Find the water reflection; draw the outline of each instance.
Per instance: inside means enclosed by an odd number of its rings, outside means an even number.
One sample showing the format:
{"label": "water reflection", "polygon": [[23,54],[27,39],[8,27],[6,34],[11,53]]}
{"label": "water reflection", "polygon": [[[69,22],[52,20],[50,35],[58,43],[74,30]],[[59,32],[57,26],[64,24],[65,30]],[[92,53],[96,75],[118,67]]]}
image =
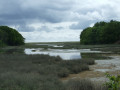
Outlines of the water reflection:
{"label": "water reflection", "polygon": [[76,59],[81,59],[82,57],[81,58],[81,53],[82,53],[86,52],[84,53],[89,52],[87,53],[92,52],[90,53],[95,52],[100,52],[98,51],[92,51],[89,49],[79,49],[81,50],[73,49],[51,49],[45,50],[41,48],[36,48],[38,49],[25,49],[24,53],[25,51],[25,54],[29,54],[27,55],[32,54],[47,54],[51,56],[59,56],[63,59],[65,60]]}
{"label": "water reflection", "polygon": [[30,54],[46,54],[52,56],[59,56],[63,59],[65,60],[76,59],[80,59],[81,57],[81,56],[80,52],[71,52],[59,50],[58,51],[52,50],[54,51],[50,50],[46,51],[39,49],[40,50],[36,49],[37,50],[33,49],[25,49],[25,53],[29,55]]}

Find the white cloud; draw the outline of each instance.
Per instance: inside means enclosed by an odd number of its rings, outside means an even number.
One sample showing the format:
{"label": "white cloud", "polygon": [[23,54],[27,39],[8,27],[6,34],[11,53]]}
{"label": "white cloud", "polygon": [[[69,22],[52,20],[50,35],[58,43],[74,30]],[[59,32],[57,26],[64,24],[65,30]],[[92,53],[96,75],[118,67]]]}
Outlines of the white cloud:
{"label": "white cloud", "polygon": [[79,38],[80,32],[83,30],[75,30],[77,31],[71,30],[61,30],[57,31],[59,30],[53,30],[55,31],[47,32],[43,31],[37,32],[21,32],[22,36],[23,35],[26,39],[27,37],[26,42],[54,42],[59,41],[57,42],[64,41],[79,41],[80,39]]}

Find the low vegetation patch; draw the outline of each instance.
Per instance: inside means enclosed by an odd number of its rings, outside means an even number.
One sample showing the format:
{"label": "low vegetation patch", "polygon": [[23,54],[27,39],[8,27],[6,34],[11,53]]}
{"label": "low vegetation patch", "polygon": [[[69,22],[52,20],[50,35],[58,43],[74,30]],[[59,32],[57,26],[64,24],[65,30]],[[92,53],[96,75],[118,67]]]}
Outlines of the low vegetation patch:
{"label": "low vegetation patch", "polygon": [[83,53],[81,54],[82,58],[86,58],[90,59],[91,58],[96,60],[103,59],[111,59],[111,57],[108,57],[109,54],[104,53],[106,54],[102,53]]}
{"label": "low vegetation patch", "polygon": [[103,83],[99,83],[99,82],[94,83],[94,82],[88,79],[73,79],[75,80],[70,80],[66,83],[64,84],[68,87],[65,88],[65,90],[108,90],[108,87],[103,85]]}
{"label": "low vegetation patch", "polygon": [[[1,54],[0,55],[0,90],[108,90],[107,86],[102,85],[104,84],[99,83],[95,83],[89,80],[71,80],[67,82],[64,82],[60,81],[60,78],[66,77],[70,74],[78,73],[87,70],[89,70],[89,65],[93,65],[95,63],[94,60],[99,58],[100,59],[104,59],[108,58],[101,54],[94,54],[96,53],[88,54],[85,53],[81,55],[83,59],[67,60],[62,60],[58,55],[57,57],[46,55],[26,55],[23,53],[25,45],[20,47],[8,47],[1,49],[0,50]],[[101,46],[96,45],[94,46],[88,46],[89,49],[90,48],[96,48],[100,47],[101,49]],[[79,48],[86,48],[87,46],[84,46],[80,47],[79,45]],[[77,49],[77,45],[73,44]],[[102,48],[105,48],[107,46],[102,46]]]}
{"label": "low vegetation patch", "polygon": [[0,90],[65,90],[64,84],[60,81],[59,82],[59,78],[66,77],[70,74],[73,73],[78,73],[82,71],[89,70],[88,65],[94,64],[94,60],[90,59],[91,60],[85,59],[87,60],[79,60],[81,59],[75,60],[71,60],[67,61],[63,60],[59,57],[57,57],[46,55],[33,55],[15,54],[0,54]]}

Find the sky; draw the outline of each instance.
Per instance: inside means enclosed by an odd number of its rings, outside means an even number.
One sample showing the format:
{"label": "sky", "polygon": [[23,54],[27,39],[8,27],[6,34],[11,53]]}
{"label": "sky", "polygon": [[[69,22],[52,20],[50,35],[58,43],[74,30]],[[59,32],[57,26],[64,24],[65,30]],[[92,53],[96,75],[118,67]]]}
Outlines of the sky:
{"label": "sky", "polygon": [[120,21],[120,0],[0,0],[0,25],[6,25],[16,29],[21,33],[26,40],[24,41],[29,42],[53,42],[72,41],[79,41],[80,39],[80,34],[84,28],[85,29],[87,27],[92,27],[96,22],[105,21],[116,20]]}

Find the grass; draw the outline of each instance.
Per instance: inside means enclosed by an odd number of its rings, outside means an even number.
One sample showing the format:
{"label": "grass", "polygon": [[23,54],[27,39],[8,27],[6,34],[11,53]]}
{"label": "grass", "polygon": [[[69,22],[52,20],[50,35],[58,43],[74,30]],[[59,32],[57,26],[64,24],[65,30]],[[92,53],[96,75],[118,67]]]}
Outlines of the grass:
{"label": "grass", "polygon": [[106,53],[108,54],[102,53],[81,53],[81,57],[83,58],[87,58],[90,59],[91,58],[97,60],[110,59],[112,58],[107,56],[109,56],[112,54]]}
{"label": "grass", "polygon": [[25,55],[24,52],[24,48],[43,48],[45,49],[50,48],[57,49],[55,48],[69,49],[73,48],[78,49],[87,49],[95,50],[110,51],[110,52],[119,54],[120,50],[120,46],[118,45],[79,45],[79,43],[77,42],[67,42],[65,43],[55,43],[58,45],[64,45],[64,47],[49,47],[46,45],[41,46],[33,44],[33,43],[26,44],[25,46],[15,47],[5,47],[0,49],[0,90],[108,90],[107,87],[104,86],[100,83],[95,83],[89,80],[69,80],[68,82],[64,83],[61,81],[60,82],[60,78],[69,76],[69,74],[78,73],[87,70],[89,70],[89,65],[93,65],[95,63],[94,60],[97,59],[106,59],[110,57],[106,57],[105,54],[99,53],[98,54],[92,53],[85,53],[81,54],[83,59],[69,60],[62,60],[59,56],[57,57],[46,55]]}
{"label": "grass", "polygon": [[77,71],[78,69],[78,72],[85,70],[89,70],[88,65],[94,64],[94,60],[90,59],[91,60],[86,59],[82,60],[78,59],[79,60],[68,60],[70,61],[63,60],[59,57],[57,57],[46,55],[32,55],[16,54],[0,54],[0,72],[3,71],[16,71],[21,73],[24,72],[36,72],[42,74],[56,74],[57,76],[57,73],[62,73],[66,71],[67,71],[69,75],[69,73],[74,73],[76,69]]}
{"label": "grass", "polygon": [[57,78],[50,75],[51,76],[46,76],[45,74],[45,76],[35,73],[26,73],[10,72],[5,72],[7,73],[2,73],[0,76],[0,90],[62,90],[64,88],[61,82]]}
{"label": "grass", "polygon": [[88,79],[76,79],[72,80],[69,80],[66,84],[65,82],[66,87],[67,85],[66,90],[108,90],[108,87],[105,86],[101,83],[97,83],[99,82],[94,83],[94,82]]}
{"label": "grass", "polygon": [[94,60],[90,59],[92,60],[71,60],[67,61],[63,60],[59,57],[57,57],[46,55],[33,55],[15,54],[0,54],[0,90],[63,90],[65,89],[64,84],[58,79],[62,77],[66,77],[71,73],[77,73],[85,70],[89,70],[88,65],[90,64],[94,64]]}
{"label": "grass", "polygon": [[4,54],[13,54],[18,53],[16,54],[24,53],[24,49],[23,46],[7,46],[5,47],[0,47],[0,55],[1,53]]}

